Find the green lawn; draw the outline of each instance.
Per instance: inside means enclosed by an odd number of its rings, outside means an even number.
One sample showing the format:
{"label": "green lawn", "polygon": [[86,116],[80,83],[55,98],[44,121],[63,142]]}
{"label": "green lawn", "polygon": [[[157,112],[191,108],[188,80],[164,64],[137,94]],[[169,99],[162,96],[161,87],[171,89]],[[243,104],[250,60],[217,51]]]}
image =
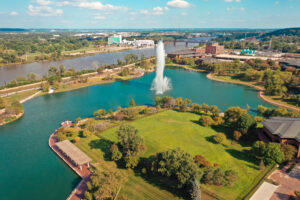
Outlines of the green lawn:
{"label": "green lawn", "polygon": [[[234,199],[238,198],[249,190],[249,187],[261,173],[258,169],[257,163],[255,165],[249,157],[249,153],[250,147],[244,147],[238,144],[232,144],[231,140],[227,140],[224,145],[211,143],[211,137],[218,132],[226,132],[226,129],[216,130],[209,127],[203,127],[195,123],[199,117],[198,115],[190,113],[180,113],[172,110],[153,115],[130,123],[139,130],[139,132],[143,137],[147,146],[147,150],[144,156],[147,157],[158,152],[179,147],[193,155],[200,154],[204,156],[212,163],[218,163],[223,169],[232,169],[238,172],[240,179],[232,187],[221,187],[201,185],[210,191],[225,199]],[[116,141],[116,131],[118,127],[115,127],[102,133],[103,137],[109,140]]]}
{"label": "green lawn", "polygon": [[[143,137],[147,146],[147,150],[143,156],[146,157],[162,151],[179,147],[188,152],[193,156],[199,154],[203,155],[212,163],[218,163],[221,168],[235,170],[238,174],[240,178],[232,187],[222,187],[203,185],[201,187],[215,194],[224,199],[240,199],[251,189],[258,179],[264,173],[259,171],[258,163],[254,164],[249,155],[250,147],[244,147],[239,144],[233,143],[230,139],[226,140],[224,144],[216,144],[211,141],[211,137],[218,132],[227,132],[226,128],[213,128],[200,126],[197,122],[199,115],[188,113],[183,113],[170,110],[139,119],[129,123],[139,130],[139,134]],[[96,136],[81,139],[77,145],[90,156],[100,169],[109,169],[116,168],[115,162],[108,161],[108,151],[111,141],[117,141],[116,136],[116,131],[119,127],[114,127],[101,133],[102,140]],[[122,189],[121,193],[125,194],[131,199],[174,199],[175,197],[169,192],[157,186],[153,185],[145,179],[133,174],[132,170],[128,170],[129,180]],[[204,193],[205,199],[209,199]]]}

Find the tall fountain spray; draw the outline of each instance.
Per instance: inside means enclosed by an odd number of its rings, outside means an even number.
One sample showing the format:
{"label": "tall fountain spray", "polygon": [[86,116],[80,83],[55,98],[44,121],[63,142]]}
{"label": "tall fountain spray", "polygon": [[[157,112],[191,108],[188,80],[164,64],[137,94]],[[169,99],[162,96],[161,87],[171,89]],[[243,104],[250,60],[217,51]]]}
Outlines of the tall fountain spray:
{"label": "tall fountain spray", "polygon": [[156,75],[155,79],[153,81],[151,90],[153,90],[157,93],[155,94],[162,94],[166,91],[171,89],[171,86],[170,79],[166,77],[164,77],[165,59],[165,54],[164,43],[161,41],[159,41],[156,52],[157,54],[157,60]]}

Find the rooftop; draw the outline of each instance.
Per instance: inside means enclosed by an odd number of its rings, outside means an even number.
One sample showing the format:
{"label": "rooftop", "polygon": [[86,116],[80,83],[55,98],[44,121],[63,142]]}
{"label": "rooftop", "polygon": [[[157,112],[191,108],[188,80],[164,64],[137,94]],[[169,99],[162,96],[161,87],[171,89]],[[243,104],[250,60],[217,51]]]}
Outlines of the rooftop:
{"label": "rooftop", "polygon": [[58,148],[62,151],[73,161],[78,165],[82,165],[87,163],[93,160],[89,157],[73,144],[68,140],[63,140],[65,141],[57,142],[56,144]]}
{"label": "rooftop", "polygon": [[298,66],[300,69],[300,59],[287,59],[289,60],[284,60],[280,61],[280,63],[284,63],[292,66]]}
{"label": "rooftop", "polygon": [[292,139],[296,139],[299,143],[300,141],[300,118],[291,118],[277,117],[273,117],[269,119],[264,119],[262,122],[265,128],[266,127],[272,134],[277,135],[281,138]]}

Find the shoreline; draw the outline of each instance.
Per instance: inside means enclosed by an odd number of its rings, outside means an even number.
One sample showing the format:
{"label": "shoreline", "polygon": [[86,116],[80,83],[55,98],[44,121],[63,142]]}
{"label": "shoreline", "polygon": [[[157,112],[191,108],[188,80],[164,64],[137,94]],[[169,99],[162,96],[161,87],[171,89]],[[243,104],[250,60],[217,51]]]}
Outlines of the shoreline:
{"label": "shoreline", "polygon": [[73,55],[66,55],[62,56],[62,58],[54,60],[42,60],[34,61],[36,60],[24,62],[10,63],[7,64],[3,63],[0,64],[0,68],[3,67],[10,67],[15,65],[19,65],[35,63],[45,63],[54,62],[71,59],[82,57],[95,55],[100,54],[110,53],[119,52],[136,49],[142,49],[144,48],[139,48],[135,47],[131,48],[132,47],[127,47],[127,48],[116,50],[109,51],[111,50],[105,51],[96,51],[92,53],[83,53],[81,54],[79,50],[79,54]]}
{"label": "shoreline", "polygon": [[50,135],[48,143],[50,148],[52,149],[52,151],[56,153],[58,157],[64,161],[81,179],[81,180],[73,190],[67,198],[67,200],[81,200],[84,195],[84,194],[87,190],[87,183],[90,179],[90,177],[92,174],[92,173],[87,167],[86,169],[86,173],[82,172],[78,167],[73,166],[73,164],[65,157],[64,157],[62,153],[60,153],[55,144],[57,141],[56,135],[56,131]]}
{"label": "shoreline", "polygon": [[298,112],[300,112],[300,108],[296,107],[297,106],[288,105],[281,103],[275,101],[265,96],[264,91],[264,89],[259,86],[254,85],[249,83],[245,83],[236,81],[229,81],[218,79],[215,76],[214,78],[212,73],[208,73],[206,77],[211,80],[221,82],[237,84],[248,86],[253,88],[257,90],[258,90],[258,94],[259,98],[266,102],[276,106],[283,107],[290,110]]}

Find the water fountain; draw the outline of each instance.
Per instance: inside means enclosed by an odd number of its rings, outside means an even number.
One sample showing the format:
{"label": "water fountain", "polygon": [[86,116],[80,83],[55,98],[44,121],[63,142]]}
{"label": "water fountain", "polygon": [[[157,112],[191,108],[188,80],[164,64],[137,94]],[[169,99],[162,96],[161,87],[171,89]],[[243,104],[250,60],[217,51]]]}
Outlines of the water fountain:
{"label": "water fountain", "polygon": [[159,41],[156,52],[157,54],[157,60],[156,75],[155,79],[153,81],[152,85],[151,90],[153,90],[157,93],[155,94],[162,94],[166,91],[171,89],[171,86],[170,79],[166,77],[164,77],[165,59],[165,52],[164,45],[163,41]]}

